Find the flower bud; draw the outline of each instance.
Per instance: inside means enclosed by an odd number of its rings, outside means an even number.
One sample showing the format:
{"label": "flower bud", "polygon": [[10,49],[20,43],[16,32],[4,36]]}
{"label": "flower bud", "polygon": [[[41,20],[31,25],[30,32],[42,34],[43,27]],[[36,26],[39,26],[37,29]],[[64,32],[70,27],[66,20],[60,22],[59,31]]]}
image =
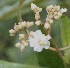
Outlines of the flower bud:
{"label": "flower bud", "polygon": [[19,30],[22,30],[23,28],[22,24],[19,24],[18,27]]}
{"label": "flower bud", "polygon": [[38,20],[40,19],[40,15],[35,15],[35,19]]}
{"label": "flower bud", "polygon": [[49,23],[45,23],[44,27],[47,29],[51,26],[50,25]]}
{"label": "flower bud", "polygon": [[38,27],[41,23],[40,19],[39,21],[36,21],[35,23]]}
{"label": "flower bud", "polygon": [[31,9],[34,11],[37,7],[35,4],[31,3]]}
{"label": "flower bud", "polygon": [[12,30],[9,30],[10,36],[14,36],[16,32],[14,29],[10,29]]}
{"label": "flower bud", "polygon": [[54,16],[55,19],[59,19],[59,16]]}
{"label": "flower bud", "polygon": [[34,24],[34,22],[30,22],[30,26],[33,26]]}
{"label": "flower bud", "polygon": [[54,15],[50,14],[46,16],[49,18],[53,18],[53,16]]}
{"label": "flower bud", "polygon": [[62,13],[59,12],[58,15],[60,18],[62,15]]}
{"label": "flower bud", "polygon": [[25,35],[23,34],[19,34],[19,37],[22,41],[25,37]]}
{"label": "flower bud", "polygon": [[28,42],[25,41],[24,44],[25,47],[28,46]]}
{"label": "flower bud", "polygon": [[25,47],[22,43],[20,47],[21,53],[25,48]]}
{"label": "flower bud", "polygon": [[33,37],[33,31],[30,31],[29,35],[29,39],[31,37]]}
{"label": "flower bud", "polygon": [[43,11],[42,10],[42,8],[39,8],[39,12]]}
{"label": "flower bud", "polygon": [[14,34],[12,33],[16,33],[16,31],[14,29],[12,29],[8,31],[10,32],[8,33]]}
{"label": "flower bud", "polygon": [[14,29],[16,31],[18,31],[18,24],[17,26],[15,22]]}
{"label": "flower bud", "polygon": [[15,46],[19,48],[21,44],[21,43],[18,42]]}
{"label": "flower bud", "polygon": [[48,18],[46,18],[47,23],[50,19]]}
{"label": "flower bud", "polygon": [[52,24],[53,22],[52,18],[51,20],[50,18],[49,23]]}
{"label": "flower bud", "polygon": [[52,15],[57,16],[58,14],[58,12],[54,12],[54,14]]}
{"label": "flower bud", "polygon": [[32,26],[31,25],[29,21],[26,23],[26,27],[28,28]]}
{"label": "flower bud", "polygon": [[22,26],[25,27],[26,27],[26,21],[24,21],[23,23],[22,21]]}
{"label": "flower bud", "polygon": [[60,6],[58,5],[59,6],[55,6],[55,10],[58,11],[60,10]]}

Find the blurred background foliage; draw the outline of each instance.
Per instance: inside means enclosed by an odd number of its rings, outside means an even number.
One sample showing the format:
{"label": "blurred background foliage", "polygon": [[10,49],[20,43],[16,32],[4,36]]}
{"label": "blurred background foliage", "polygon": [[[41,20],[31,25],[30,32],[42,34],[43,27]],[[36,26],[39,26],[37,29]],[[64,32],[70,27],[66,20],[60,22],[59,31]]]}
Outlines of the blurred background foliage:
{"label": "blurred background foliage", "polygon": [[[60,19],[56,21],[55,19],[54,23],[55,22],[52,26],[53,29],[52,30],[51,34],[52,36],[55,40],[59,46],[57,47],[63,47],[62,43],[63,44],[64,43],[68,43],[69,46],[70,44],[70,19],[69,21],[70,15],[70,0],[19,0],[21,1],[17,0],[0,0],[0,61],[1,59],[0,64],[0,68],[10,68],[8,67],[15,68],[40,68],[35,66],[37,66],[52,68],[65,68],[64,66],[65,66],[63,62],[60,58],[56,53],[57,52],[55,52],[48,50],[44,50],[40,53],[34,52],[32,48],[28,47],[22,52],[17,48],[16,49],[15,44],[19,41],[18,38],[18,34],[14,37],[10,37],[9,35],[9,31],[12,27],[13,29],[14,24],[19,22],[20,21],[19,18],[19,9],[22,16],[24,22],[24,20],[29,21],[35,21],[34,16],[34,14],[31,9],[30,6],[31,3],[35,3],[38,6],[43,8],[43,11],[41,13],[41,18],[43,22],[45,22],[46,14],[47,14],[45,10],[46,6],[51,5],[61,5],[59,6],[64,7],[68,9],[68,10],[64,15],[68,16],[68,18],[66,17],[65,16]],[[66,62],[66,66],[69,66],[67,67],[66,68],[70,68],[70,54],[69,56],[65,56],[66,58],[65,57]],[[33,26],[33,27],[29,29],[32,30],[41,29],[36,27],[36,26]],[[63,42],[65,41],[64,38],[65,35],[67,35],[67,39],[69,36],[69,39],[67,41],[69,42]],[[68,31],[66,32],[67,34],[64,33],[65,30],[63,31],[63,27],[66,27],[64,28],[67,29],[68,26],[68,30],[65,31]],[[21,8],[19,8],[19,1],[20,3]],[[60,26],[63,22],[65,24],[61,26]],[[8,63],[10,62],[15,62],[13,63]],[[8,61],[9,62],[4,62],[4,61]],[[67,22],[68,24],[65,23]],[[51,45],[52,47],[52,44]],[[66,47],[66,44],[65,45]],[[21,63],[23,64],[20,64]]]}

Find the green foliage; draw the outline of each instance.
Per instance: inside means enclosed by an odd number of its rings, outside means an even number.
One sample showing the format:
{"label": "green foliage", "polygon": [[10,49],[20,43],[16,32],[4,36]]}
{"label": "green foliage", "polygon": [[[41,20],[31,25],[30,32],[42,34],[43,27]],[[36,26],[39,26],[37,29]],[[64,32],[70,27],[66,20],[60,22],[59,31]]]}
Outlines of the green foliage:
{"label": "green foliage", "polygon": [[[56,52],[49,50],[44,50],[40,53],[38,53],[38,57],[39,63],[40,65],[46,67],[47,66],[51,68],[64,68],[64,63],[63,62]],[[61,32],[60,27],[61,23],[60,20],[55,20],[52,26],[52,28],[51,35],[53,39],[54,39],[58,46],[58,47],[62,47],[61,38]],[[42,29],[40,30],[44,31],[40,25],[39,29]],[[52,44],[51,42],[51,46],[54,46]]]}
{"label": "green foliage", "polygon": [[[70,46],[70,19],[68,17],[64,16],[62,16],[61,21],[62,21],[61,28],[62,40],[63,47],[68,46]],[[64,59],[65,63],[69,64],[70,66],[70,49],[68,49],[63,52],[65,52],[64,55]]]}
{"label": "green foliage", "polygon": [[0,61],[0,68],[42,68],[42,67],[30,65],[23,64],[13,63],[4,61]]}
{"label": "green foliage", "polygon": [[[8,30],[12,28],[13,28],[14,23],[16,22],[16,23],[18,22],[18,18],[19,0],[0,0],[0,59],[7,60],[7,61],[16,62],[14,63],[7,62],[3,61],[0,61],[0,68],[9,68],[7,67],[12,68],[40,68],[35,66],[39,66],[39,65],[43,67],[56,68],[64,68],[64,64],[63,62],[56,52],[49,50],[44,50],[40,53],[34,52],[32,48],[28,47],[22,52],[20,52],[20,50],[14,46],[18,41],[17,39],[18,39],[17,35],[18,36],[17,34],[16,37],[11,38],[9,35]],[[65,7],[70,8],[69,0],[61,0],[63,1],[59,0],[20,0],[20,5],[22,5],[20,11],[20,12],[22,16],[23,20],[35,21],[34,16],[34,15],[31,11],[30,7],[30,3],[32,2],[39,6],[40,7],[44,8],[43,9],[43,12],[40,14],[42,14],[41,17],[42,21],[44,21],[46,17],[46,11],[44,11],[44,9],[45,9],[47,5],[51,5],[51,4],[55,5],[59,5],[58,4],[62,6],[60,7]],[[60,20],[55,20],[52,26],[51,36],[52,36],[56,43],[57,43],[58,47],[64,47],[70,45],[70,22],[69,18],[65,17],[67,16],[62,16]],[[70,60],[70,54],[66,55],[65,56],[66,51],[63,52],[65,52],[64,55],[65,59],[63,60],[65,60],[66,68],[69,68]],[[36,30],[37,28],[36,26],[32,26],[34,27],[30,28],[30,30]],[[42,27],[38,28],[42,30],[43,33],[43,31]],[[67,15],[69,15],[70,17],[69,11],[69,9]],[[24,63],[23,64],[19,64],[20,63]],[[51,46],[53,46],[52,43]],[[15,63],[19,63],[17,64]]]}

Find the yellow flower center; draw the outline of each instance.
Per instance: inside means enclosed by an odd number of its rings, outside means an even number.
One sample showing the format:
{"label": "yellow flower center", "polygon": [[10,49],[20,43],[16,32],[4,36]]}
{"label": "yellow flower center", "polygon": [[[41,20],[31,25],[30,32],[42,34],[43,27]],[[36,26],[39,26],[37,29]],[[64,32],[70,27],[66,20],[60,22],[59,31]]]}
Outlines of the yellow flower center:
{"label": "yellow flower center", "polygon": [[39,41],[39,44],[43,46],[44,46],[44,42],[43,41]]}

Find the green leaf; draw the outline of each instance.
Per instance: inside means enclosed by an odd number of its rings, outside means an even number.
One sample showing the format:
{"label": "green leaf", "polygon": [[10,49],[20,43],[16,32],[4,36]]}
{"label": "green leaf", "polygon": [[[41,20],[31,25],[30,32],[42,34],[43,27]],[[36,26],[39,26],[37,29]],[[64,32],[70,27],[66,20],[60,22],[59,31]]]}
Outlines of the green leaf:
{"label": "green leaf", "polygon": [[[70,19],[68,17],[64,16],[62,16],[61,21],[62,21],[61,30],[62,41],[63,47],[68,46],[70,46]],[[68,64],[70,64],[70,49],[66,49],[68,50],[65,50],[64,57],[65,62]]]}
{"label": "green leaf", "polygon": [[29,47],[27,47],[22,53],[18,47],[17,49],[14,45],[14,47],[10,48],[7,50],[7,54],[10,58],[10,60],[16,62],[25,64],[36,65],[40,65],[38,63],[38,59],[36,53],[33,51],[34,50]]}
{"label": "green leaf", "polygon": [[42,67],[30,65],[22,64],[15,63],[4,61],[0,61],[0,68],[42,68]]}
{"label": "green leaf", "polygon": [[[44,49],[41,53],[38,53],[38,58],[40,66],[48,67],[53,68],[64,68],[64,63],[63,62],[56,52],[49,50]],[[61,25],[60,20],[55,20],[55,21],[52,26],[52,30],[51,35],[54,39],[58,46],[58,47],[62,47],[61,39],[61,35],[60,26]],[[39,29],[43,31],[42,32],[44,31],[40,25]],[[52,44],[51,45],[52,47]]]}

